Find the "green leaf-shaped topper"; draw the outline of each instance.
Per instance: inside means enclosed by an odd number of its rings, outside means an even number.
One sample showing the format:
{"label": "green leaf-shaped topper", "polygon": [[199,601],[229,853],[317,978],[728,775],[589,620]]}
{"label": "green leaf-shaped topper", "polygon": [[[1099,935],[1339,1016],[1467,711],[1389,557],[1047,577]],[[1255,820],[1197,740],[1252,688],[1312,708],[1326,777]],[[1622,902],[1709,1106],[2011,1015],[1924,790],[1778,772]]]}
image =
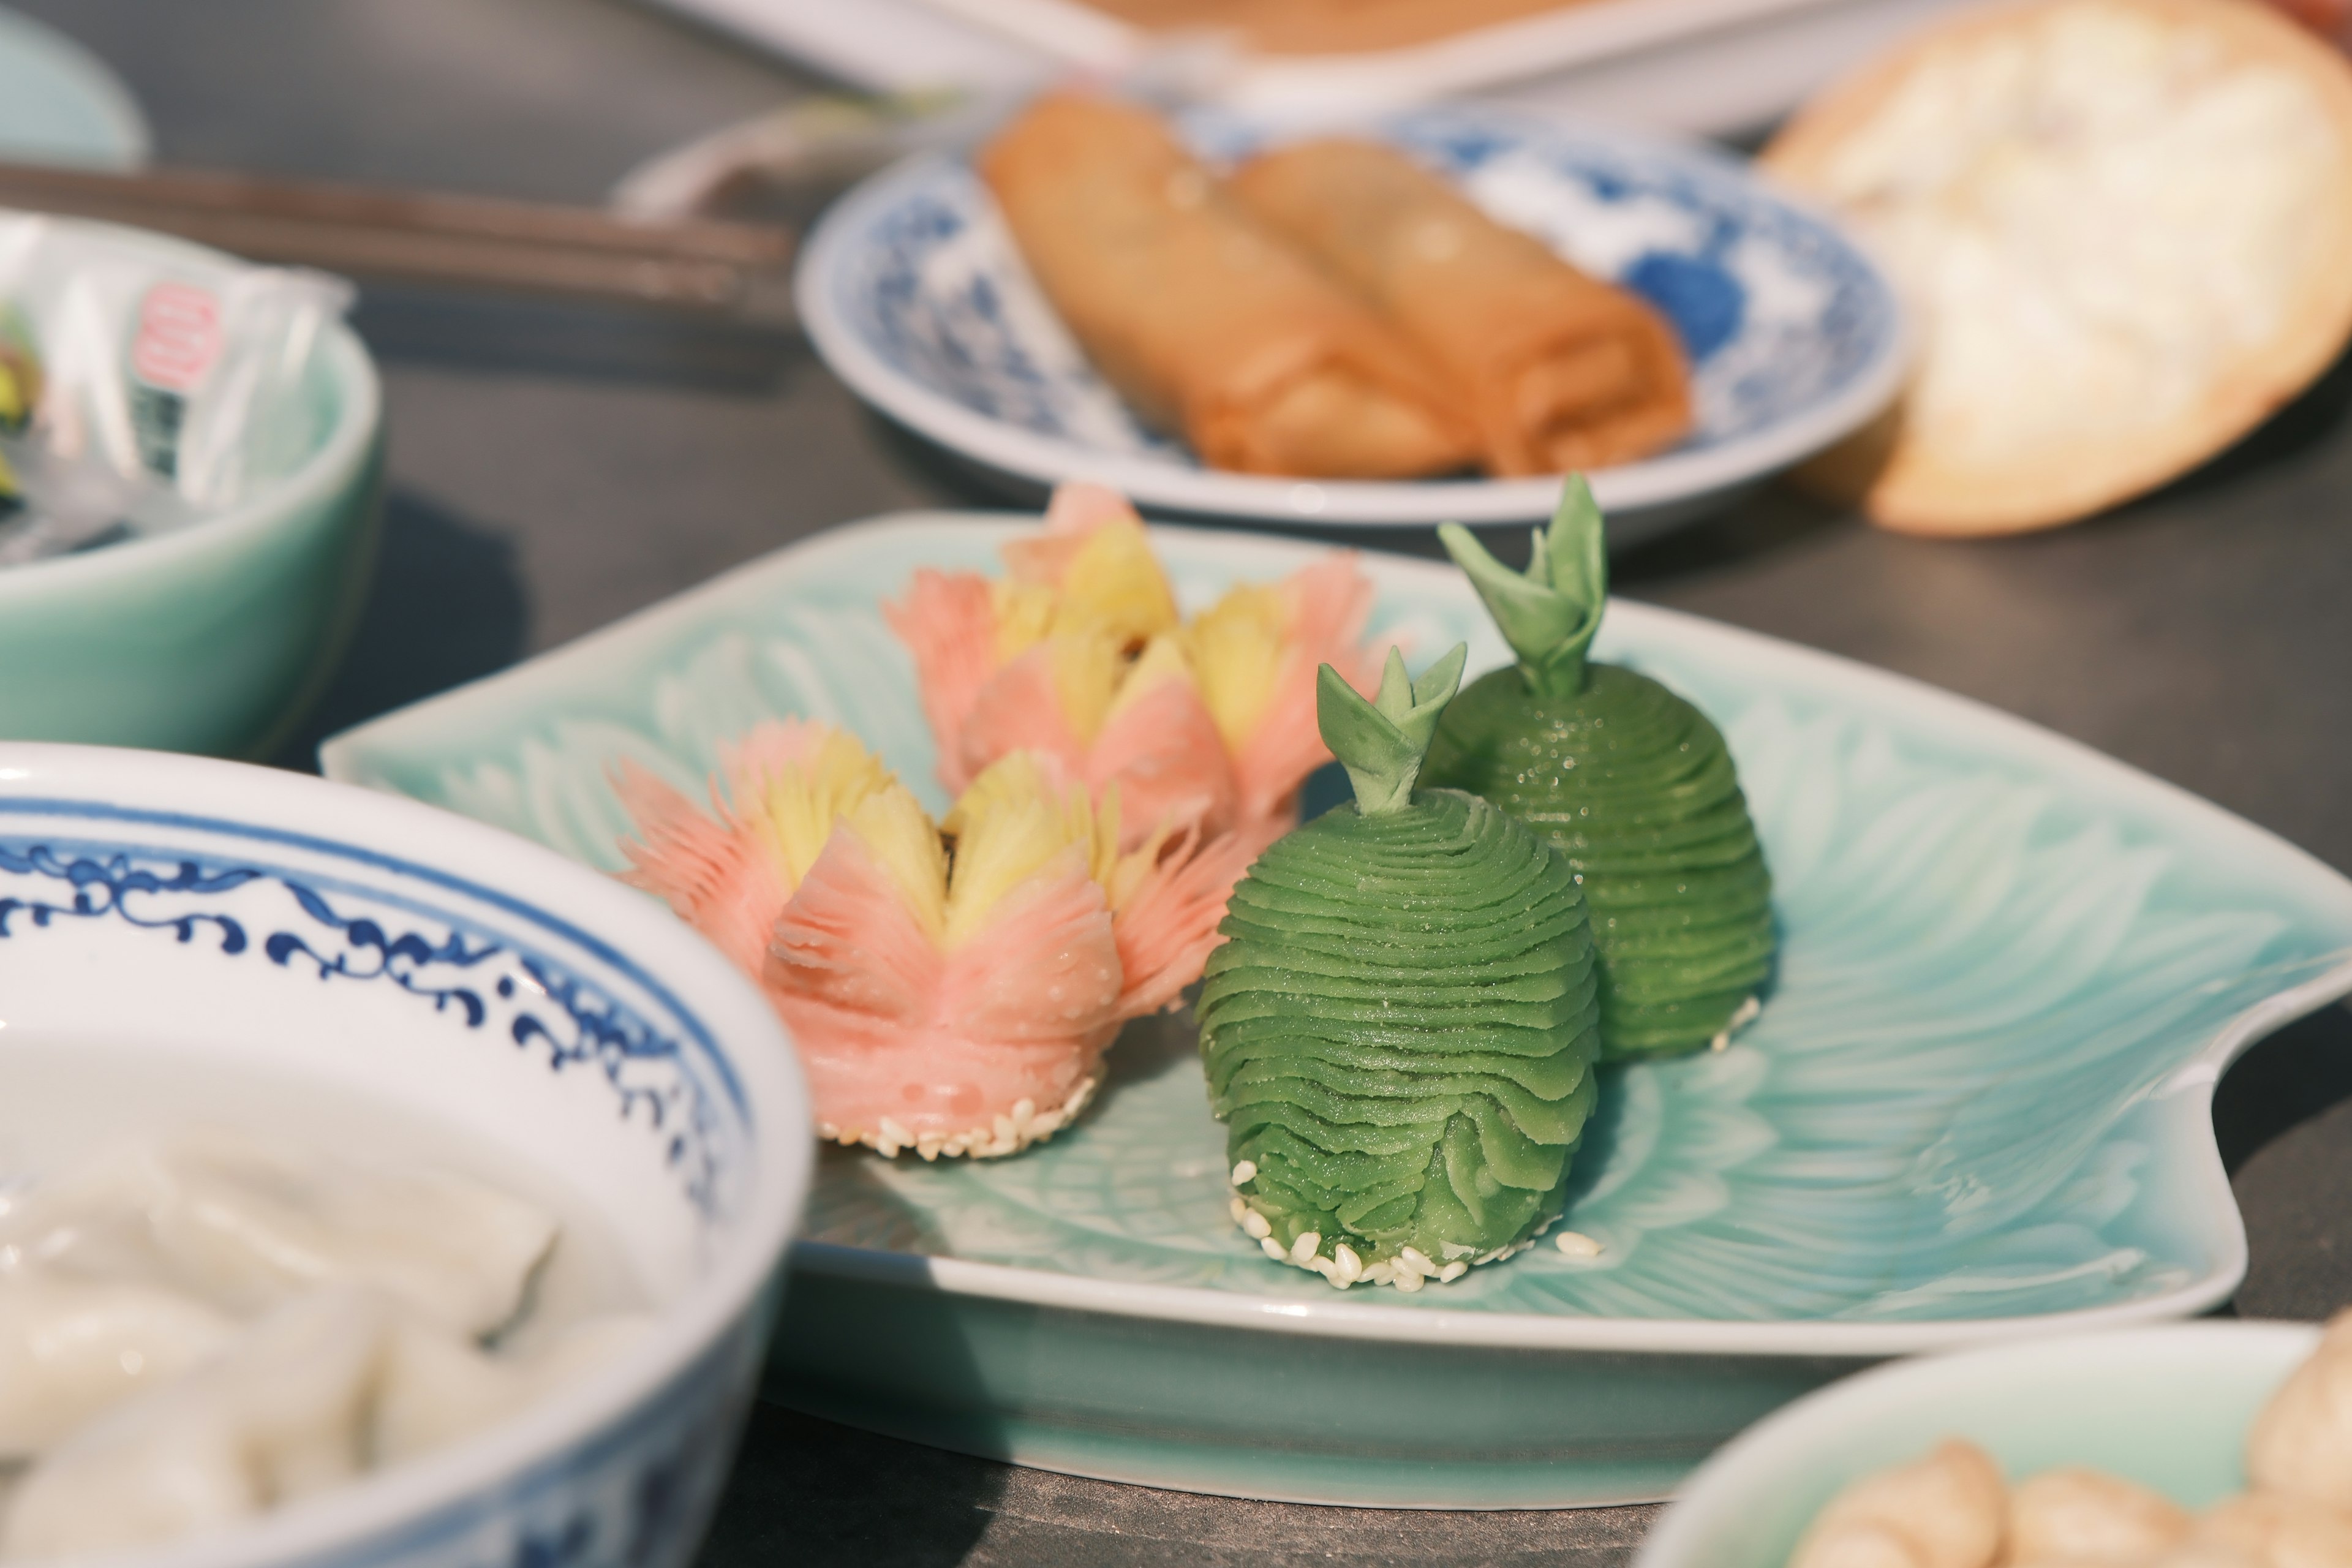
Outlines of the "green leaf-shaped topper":
{"label": "green leaf-shaped topper", "polygon": [[1438,531],[1446,550],[1470,579],[1516,656],[1532,690],[1540,696],[1572,697],[1583,689],[1587,652],[1600,626],[1608,591],[1603,518],[1582,475],[1570,474],[1549,530],[1536,531],[1528,572],[1516,574],[1495,559],[1470,531],[1455,523],[1442,524]]}
{"label": "green leaf-shaped topper", "polygon": [[1377,816],[1402,810],[1408,803],[1443,709],[1457,690],[1466,658],[1466,644],[1457,644],[1414,681],[1409,678],[1400,650],[1391,647],[1377,697],[1368,702],[1327,663],[1319,668],[1318,692],[1318,730],[1325,742],[1349,773],[1361,816]]}

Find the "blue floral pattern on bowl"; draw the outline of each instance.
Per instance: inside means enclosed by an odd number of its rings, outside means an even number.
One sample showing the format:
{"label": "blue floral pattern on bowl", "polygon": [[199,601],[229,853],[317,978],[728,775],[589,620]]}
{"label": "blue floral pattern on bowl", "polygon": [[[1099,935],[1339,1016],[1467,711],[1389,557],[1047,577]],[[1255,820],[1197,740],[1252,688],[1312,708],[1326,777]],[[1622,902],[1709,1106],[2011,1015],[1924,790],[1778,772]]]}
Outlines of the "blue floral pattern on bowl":
{"label": "blue floral pattern on bowl", "polygon": [[[775,1301],[767,1278],[807,1152],[804,1100],[779,1094],[772,1068],[745,1069],[744,1044],[783,1049],[767,1010],[704,950],[656,921],[651,944],[634,898],[599,909],[549,895],[497,861],[521,847],[462,823],[448,826],[492,842],[429,860],[300,821],[306,806],[340,826],[350,796],[316,782],[186,759],[80,748],[0,746],[0,1065],[13,1041],[107,1036],[310,1075],[445,1112],[478,1103],[576,1184],[583,1159],[609,1186],[586,1188],[664,1308],[711,1320],[672,1373],[634,1380],[607,1419],[541,1447],[503,1430],[312,1500],[237,1533],[168,1548],[156,1560],[345,1568],[684,1568],[700,1541],[754,1389]],[[189,780],[230,785],[245,814],[180,808]],[[763,1140],[758,1108],[785,1125]],[[390,1502],[386,1489],[422,1496],[412,1507]]]}

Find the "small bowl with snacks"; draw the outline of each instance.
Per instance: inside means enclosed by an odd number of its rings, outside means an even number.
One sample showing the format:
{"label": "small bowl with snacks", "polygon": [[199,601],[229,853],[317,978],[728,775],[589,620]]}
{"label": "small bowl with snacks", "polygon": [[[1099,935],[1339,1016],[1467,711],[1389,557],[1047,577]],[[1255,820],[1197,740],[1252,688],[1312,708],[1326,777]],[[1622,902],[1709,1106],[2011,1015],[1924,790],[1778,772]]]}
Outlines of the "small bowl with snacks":
{"label": "small bowl with snacks", "polygon": [[110,226],[0,212],[0,738],[90,742],[235,755],[265,755],[321,690],[355,622],[373,566],[383,450],[381,394],[370,356],[341,320],[348,289],[321,275],[252,267],[196,245]]}
{"label": "small bowl with snacks", "polygon": [[1893,398],[1906,359],[1897,299],[1870,260],[1836,229],[1717,152],[1480,104],[1422,106],[1313,133],[1234,110],[1195,110],[1170,120],[1111,99],[1063,91],[1036,100],[971,155],[919,157],[877,175],[834,207],[811,238],[796,283],[803,319],[826,362],[871,405],[1019,494],[1072,477],[1116,486],[1150,510],[1314,525],[1537,522],[1549,515],[1564,471],[1586,470],[1621,543],[1716,508],[1864,424]]}
{"label": "small bowl with snacks", "polygon": [[1694,1474],[1636,1559],[1635,1568],[1821,1568],[1832,1563],[1958,1568],[2090,1563],[2263,1568],[2352,1563],[2352,1314],[2328,1325],[2206,1321],[2025,1342],[1891,1364],[1806,1397],[1749,1429]]}
{"label": "small bowl with snacks", "polygon": [[635,894],[514,837],[405,803],[242,764],[111,749],[0,742],[0,1558],[167,1564],[477,1565],[487,1563],[688,1563],[723,1482],[769,1334],[780,1258],[810,1176],[809,1101],[790,1047],[768,1005],[709,945]]}

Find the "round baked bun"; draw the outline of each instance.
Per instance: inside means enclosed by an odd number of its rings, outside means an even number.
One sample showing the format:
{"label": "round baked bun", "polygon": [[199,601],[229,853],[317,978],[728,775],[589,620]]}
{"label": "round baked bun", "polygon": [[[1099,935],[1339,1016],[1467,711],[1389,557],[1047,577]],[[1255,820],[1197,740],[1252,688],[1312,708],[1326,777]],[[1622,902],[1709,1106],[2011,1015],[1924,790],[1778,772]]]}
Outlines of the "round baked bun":
{"label": "round baked bun", "polygon": [[2163,483],[2226,447],[2319,375],[2352,335],[2352,67],[2326,46],[2254,0],[2037,0],[1967,13],[1821,95],[1762,153],[1768,171],[1840,213],[1886,266],[1915,316],[1918,357],[1905,397],[1884,419],[1811,466],[1806,478],[1859,500],[1874,521],[1906,532],[1953,536],[2024,531],[2076,520]]}

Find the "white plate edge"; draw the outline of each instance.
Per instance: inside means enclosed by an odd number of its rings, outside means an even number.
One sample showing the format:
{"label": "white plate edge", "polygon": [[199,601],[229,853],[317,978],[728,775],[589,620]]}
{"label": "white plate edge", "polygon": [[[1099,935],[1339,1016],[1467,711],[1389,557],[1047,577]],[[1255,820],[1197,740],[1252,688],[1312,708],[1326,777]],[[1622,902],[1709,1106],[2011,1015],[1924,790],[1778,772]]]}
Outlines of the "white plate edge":
{"label": "white plate edge", "polygon": [[[1585,0],[1546,12],[1494,22],[1425,42],[1371,51],[1289,56],[1236,51],[1234,77],[1223,91],[1234,102],[1268,106],[1389,100],[1491,87],[1605,60],[1756,21],[1815,8],[1827,0]],[[1031,48],[1051,59],[1099,71],[1132,71],[1165,47],[1134,26],[1074,0],[920,0],[929,8]]]}

